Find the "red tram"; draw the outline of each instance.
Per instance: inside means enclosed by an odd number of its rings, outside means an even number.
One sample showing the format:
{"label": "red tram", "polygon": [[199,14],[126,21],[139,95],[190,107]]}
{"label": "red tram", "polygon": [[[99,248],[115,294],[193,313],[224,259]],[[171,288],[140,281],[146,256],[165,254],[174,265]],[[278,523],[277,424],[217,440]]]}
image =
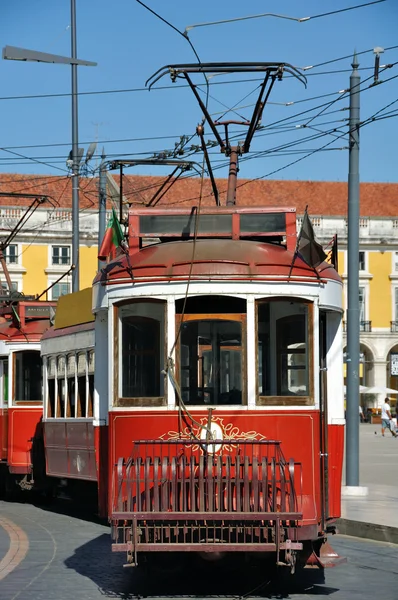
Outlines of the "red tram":
{"label": "red tram", "polygon": [[16,299],[4,298],[0,311],[0,469],[0,487],[4,491],[14,489],[16,484],[25,489],[31,489],[34,484],[33,463],[36,452],[36,464],[42,468],[35,473],[39,479],[44,476],[44,465],[40,458],[42,447],[42,422],[43,410],[42,387],[42,360],[40,354],[40,343],[42,335],[51,325],[51,315],[55,313],[56,302],[36,301],[22,297]]}
{"label": "red tram", "polygon": [[[235,552],[274,554],[277,564],[330,566],[335,560],[325,541],[339,515],[344,434],[342,312],[342,285],[339,275],[328,262],[311,269],[296,253],[296,216],[294,208],[227,208],[147,209],[129,208],[128,250],[117,255],[97,275],[92,289],[60,298],[54,327],[41,340],[44,365],[44,430],[47,474],[73,482],[88,482],[98,490],[100,514],[109,516],[112,526],[113,550],[126,552],[128,563],[138,565],[142,555],[159,552],[197,552],[208,557]],[[92,300],[92,311],[84,308]]]}

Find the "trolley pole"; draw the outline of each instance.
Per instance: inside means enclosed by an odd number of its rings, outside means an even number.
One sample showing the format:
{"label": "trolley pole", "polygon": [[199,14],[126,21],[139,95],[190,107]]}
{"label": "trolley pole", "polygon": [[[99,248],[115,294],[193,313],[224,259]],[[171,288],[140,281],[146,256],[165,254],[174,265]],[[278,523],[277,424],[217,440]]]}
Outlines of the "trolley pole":
{"label": "trolley pole", "polygon": [[349,141],[348,207],[348,288],[347,327],[347,349],[346,356],[347,378],[346,431],[346,487],[359,487],[359,372],[360,338],[359,283],[359,155],[360,79],[358,68],[359,64],[355,53],[354,53],[352,65],[353,70],[350,77]]}
{"label": "trolley pole", "polygon": [[[98,251],[99,251],[105,234],[106,220],[106,173],[105,154],[103,148],[102,152],[99,176],[99,218],[98,241]],[[102,269],[102,261],[98,260],[98,270]]]}

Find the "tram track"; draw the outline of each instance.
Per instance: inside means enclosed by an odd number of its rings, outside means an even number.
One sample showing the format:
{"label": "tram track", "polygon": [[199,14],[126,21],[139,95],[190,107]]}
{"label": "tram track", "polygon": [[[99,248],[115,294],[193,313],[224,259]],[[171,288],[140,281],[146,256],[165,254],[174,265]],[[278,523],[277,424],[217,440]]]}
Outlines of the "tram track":
{"label": "tram track", "polygon": [[[30,588],[51,566],[56,556],[57,548],[57,543],[51,531],[36,519],[23,514],[21,510],[15,510],[15,507],[22,505],[13,504],[11,510],[8,504],[6,511],[12,518],[12,520],[6,517],[0,517],[0,525],[6,530],[9,535],[10,541],[10,546],[7,553],[0,563],[0,580],[6,578],[14,569],[21,568],[25,568],[24,563],[29,551],[34,552],[35,545],[42,544],[43,540],[35,533],[35,529],[39,529],[45,533],[51,541],[52,547],[52,555],[26,583],[22,577],[21,580],[22,587],[10,596],[10,600],[15,600],[21,596],[21,594]],[[2,593],[0,590],[0,597],[2,600]]]}

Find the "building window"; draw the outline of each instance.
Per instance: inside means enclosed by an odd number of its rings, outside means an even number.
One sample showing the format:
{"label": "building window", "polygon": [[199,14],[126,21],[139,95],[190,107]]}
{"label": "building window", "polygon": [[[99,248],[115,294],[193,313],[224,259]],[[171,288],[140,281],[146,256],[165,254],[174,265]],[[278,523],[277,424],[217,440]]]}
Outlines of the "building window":
{"label": "building window", "polygon": [[7,264],[17,264],[18,262],[18,246],[15,244],[11,244],[6,248],[5,253],[5,259]]}
{"label": "building window", "polygon": [[394,257],[394,272],[398,272],[398,252],[394,252],[393,259]]}
{"label": "building window", "polygon": [[362,322],[366,320],[366,310],[365,301],[365,288],[360,286],[359,291],[359,300],[360,318],[360,322]]}
{"label": "building window", "polygon": [[[9,291],[8,284],[6,283],[2,283],[1,286],[2,293],[6,293]],[[18,282],[12,281],[11,284],[11,291],[18,291]]]}
{"label": "building window", "polygon": [[52,294],[52,300],[58,300],[59,297],[67,294],[70,293],[70,285],[71,284],[62,282],[60,283],[55,284],[51,290]]}
{"label": "building window", "polygon": [[70,246],[52,246],[52,265],[70,265]]}
{"label": "building window", "polygon": [[359,271],[364,271],[366,270],[365,259],[365,253],[364,251],[360,251],[359,254]]}
{"label": "building window", "polygon": [[394,319],[396,323],[398,320],[398,288],[397,286],[394,290]]}

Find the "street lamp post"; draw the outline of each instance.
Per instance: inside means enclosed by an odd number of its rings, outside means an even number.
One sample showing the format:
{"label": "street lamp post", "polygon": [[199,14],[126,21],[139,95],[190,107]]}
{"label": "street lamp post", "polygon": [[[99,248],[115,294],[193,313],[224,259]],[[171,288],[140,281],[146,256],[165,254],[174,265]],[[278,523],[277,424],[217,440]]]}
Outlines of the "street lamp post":
{"label": "street lamp post", "polygon": [[79,291],[79,168],[78,145],[78,112],[77,79],[77,66],[96,66],[97,63],[77,59],[76,24],[76,7],[75,0],[71,0],[71,57],[66,57],[10,46],[3,47],[3,59],[70,65],[72,70],[71,90],[72,100],[72,263],[75,267],[72,272],[72,292]]}

